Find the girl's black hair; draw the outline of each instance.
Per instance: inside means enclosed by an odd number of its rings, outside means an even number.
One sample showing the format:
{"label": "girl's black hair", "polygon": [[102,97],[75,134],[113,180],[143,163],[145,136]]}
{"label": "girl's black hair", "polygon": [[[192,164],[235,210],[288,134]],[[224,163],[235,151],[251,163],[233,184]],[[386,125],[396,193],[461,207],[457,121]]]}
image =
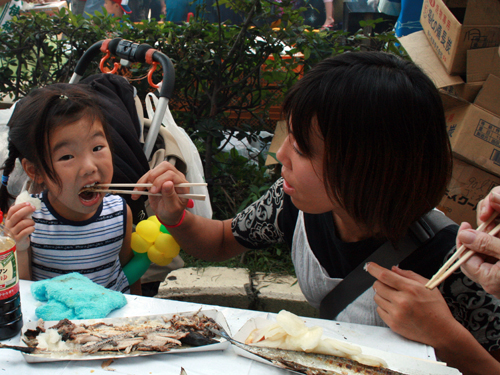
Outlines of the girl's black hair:
{"label": "girl's black hair", "polygon": [[33,90],[29,95],[17,103],[13,114],[7,125],[9,129],[8,142],[8,156],[0,170],[3,170],[2,183],[0,190],[0,210],[6,212],[9,207],[9,200],[14,198],[9,194],[6,181],[14,169],[16,160],[26,159],[34,165],[37,172],[60,185],[59,177],[55,174],[49,148],[49,136],[56,128],[74,123],[84,117],[88,117],[93,122],[98,119],[102,124],[107,140],[111,144],[105,117],[100,107],[98,98],[94,92],[88,85],[60,83]]}
{"label": "girl's black hair", "polygon": [[318,131],[325,144],[323,167],[326,188],[333,200],[339,202],[352,218],[378,235],[394,242],[403,237],[411,223],[436,206],[443,196],[451,175],[452,155],[447,133],[443,106],[438,91],[432,81],[413,63],[384,52],[351,52],[326,59],[316,65],[288,92],[283,105],[283,111],[299,148],[304,155],[311,157],[311,131]]}

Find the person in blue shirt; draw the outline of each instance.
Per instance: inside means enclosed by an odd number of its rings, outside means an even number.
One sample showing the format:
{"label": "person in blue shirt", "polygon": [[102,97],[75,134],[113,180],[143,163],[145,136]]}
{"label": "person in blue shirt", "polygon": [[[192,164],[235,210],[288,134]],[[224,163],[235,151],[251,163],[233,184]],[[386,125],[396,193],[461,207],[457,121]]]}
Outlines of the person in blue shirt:
{"label": "person in blue shirt", "polygon": [[171,21],[169,22],[179,23],[186,22],[189,13],[195,13],[198,1],[184,0],[164,0],[166,8],[166,16],[165,21]]}

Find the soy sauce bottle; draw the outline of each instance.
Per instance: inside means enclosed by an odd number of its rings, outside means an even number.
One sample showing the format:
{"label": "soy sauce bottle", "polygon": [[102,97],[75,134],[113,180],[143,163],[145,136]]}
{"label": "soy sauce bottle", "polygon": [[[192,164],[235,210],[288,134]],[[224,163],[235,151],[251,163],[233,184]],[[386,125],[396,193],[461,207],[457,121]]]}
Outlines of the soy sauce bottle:
{"label": "soy sauce bottle", "polygon": [[[17,266],[17,262],[16,243],[9,231],[3,224],[0,224],[0,340],[4,340],[12,337],[18,334],[22,328],[23,322],[20,302],[19,283],[19,274]],[[3,214],[0,210],[0,223],[3,223]]]}

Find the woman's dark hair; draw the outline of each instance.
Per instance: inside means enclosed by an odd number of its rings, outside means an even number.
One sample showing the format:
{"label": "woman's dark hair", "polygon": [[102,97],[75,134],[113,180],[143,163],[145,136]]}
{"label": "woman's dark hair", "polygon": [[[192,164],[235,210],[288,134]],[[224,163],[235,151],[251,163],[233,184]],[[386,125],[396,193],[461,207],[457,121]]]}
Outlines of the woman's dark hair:
{"label": "woman's dark hair", "polygon": [[[88,117],[92,122],[98,120],[102,123],[107,140],[111,145],[111,141],[107,127],[105,117],[99,106],[99,101],[96,95],[88,85],[60,83],[33,90],[29,95],[17,103],[13,114],[7,125],[9,129],[8,142],[8,156],[2,167],[3,173],[2,182],[4,182],[14,169],[16,159],[21,160],[25,158],[34,165],[37,172],[43,174],[53,181],[60,185],[59,178],[54,172],[51,156],[48,148],[50,135],[56,128],[74,123],[84,117]],[[7,189],[7,183],[2,183],[0,190],[0,209],[4,212],[8,211],[10,195]]]}
{"label": "woman's dark hair", "polygon": [[289,130],[293,135],[301,152],[308,157],[312,156],[311,143],[311,131],[318,131],[325,142],[325,153],[323,163],[324,182],[333,199],[343,206],[350,216],[377,234],[395,242],[404,236],[411,223],[436,206],[444,194],[451,175],[452,155],[446,128],[444,111],[439,94],[433,83],[415,64],[387,53],[377,52],[353,52],[326,59],[315,66],[288,92],[283,105],[283,112],[288,122]]}

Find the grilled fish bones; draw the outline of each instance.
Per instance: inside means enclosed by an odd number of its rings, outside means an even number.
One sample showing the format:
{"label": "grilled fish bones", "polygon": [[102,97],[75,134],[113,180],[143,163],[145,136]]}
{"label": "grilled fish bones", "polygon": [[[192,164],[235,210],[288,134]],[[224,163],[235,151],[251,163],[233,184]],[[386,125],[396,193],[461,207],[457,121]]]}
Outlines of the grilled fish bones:
{"label": "grilled fish bones", "polygon": [[[213,339],[214,334],[207,328],[211,327],[220,328],[216,321],[199,313],[187,316],[176,315],[172,317],[119,325],[100,323],[90,325],[82,324],[76,324],[67,319],[62,320],[52,327],[27,331],[22,338],[28,347],[34,347],[39,352],[60,352],[75,353],[84,355],[107,352],[118,352],[126,354],[134,352],[163,352],[186,346],[198,346],[207,345],[219,342]],[[39,323],[39,327],[44,325]]]}

